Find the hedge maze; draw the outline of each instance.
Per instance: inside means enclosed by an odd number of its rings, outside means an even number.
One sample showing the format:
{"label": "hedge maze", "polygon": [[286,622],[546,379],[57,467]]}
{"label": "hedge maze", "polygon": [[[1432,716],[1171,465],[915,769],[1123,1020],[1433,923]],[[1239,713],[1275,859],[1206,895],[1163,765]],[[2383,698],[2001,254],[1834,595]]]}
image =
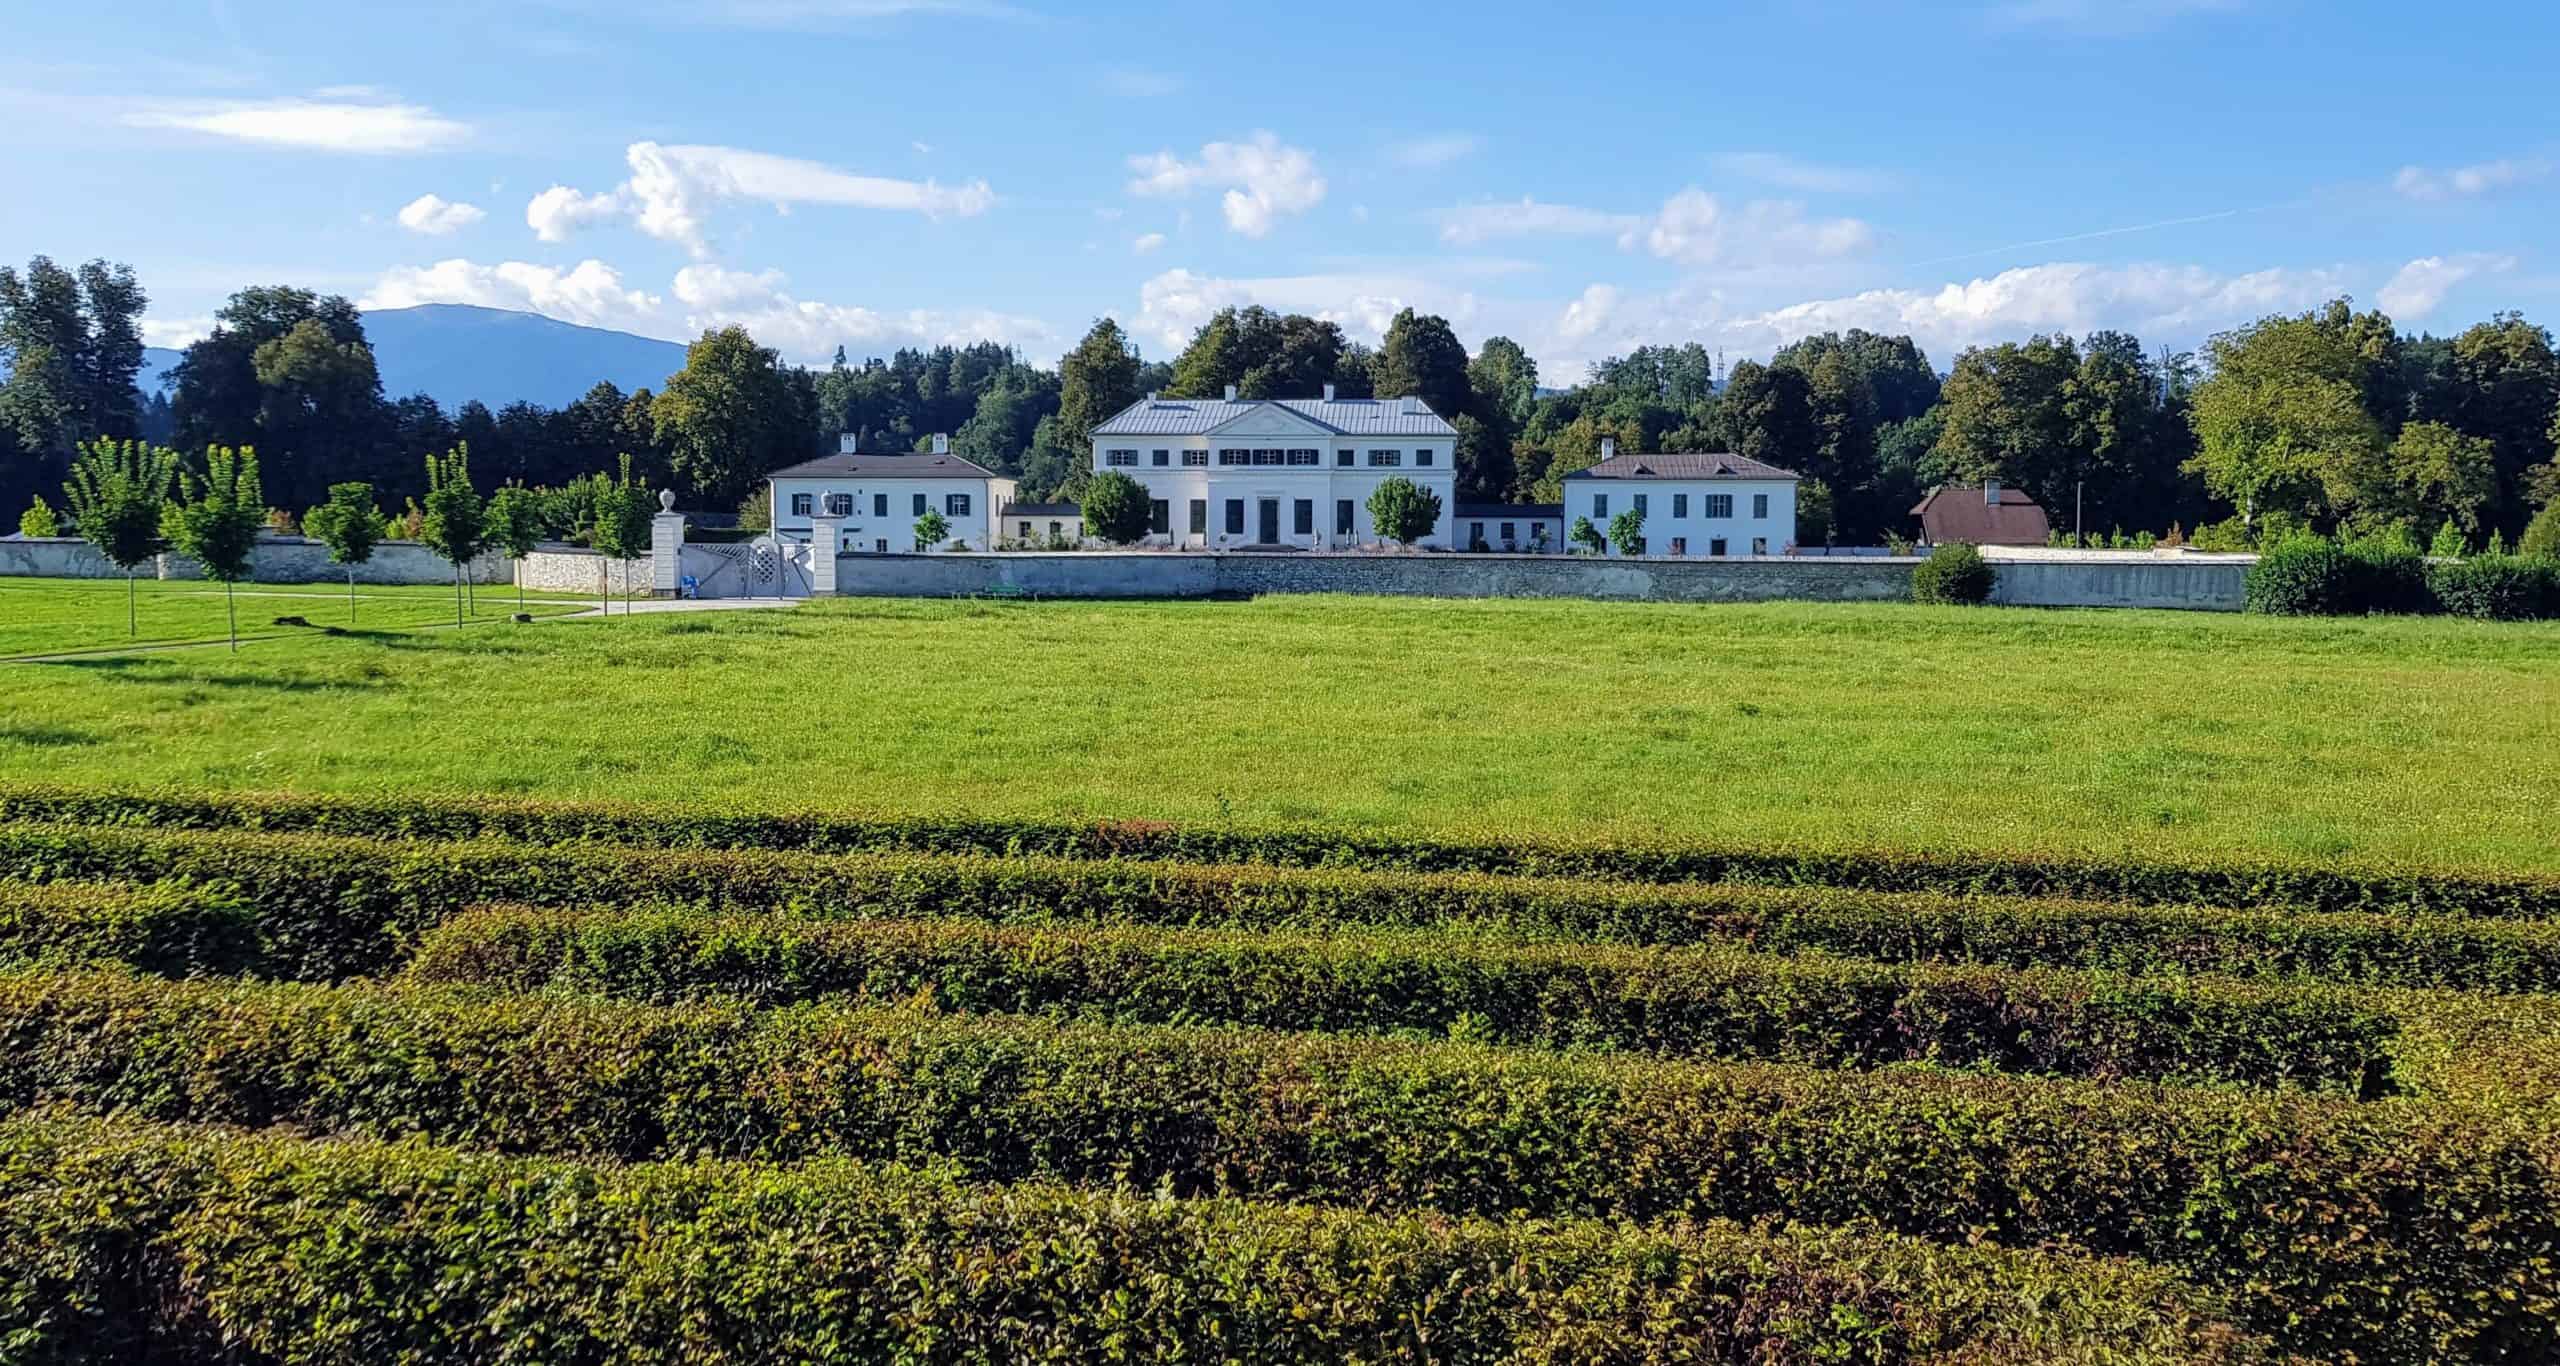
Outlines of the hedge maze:
{"label": "hedge maze", "polygon": [[2560,881],[2278,865],[2182,866],[1775,851],[1488,846],[1150,827],[709,817],[622,807],[20,791],[0,807],[0,1357],[13,1361],[1484,1361],[1956,1362],[2549,1361],[2560,1350]]}

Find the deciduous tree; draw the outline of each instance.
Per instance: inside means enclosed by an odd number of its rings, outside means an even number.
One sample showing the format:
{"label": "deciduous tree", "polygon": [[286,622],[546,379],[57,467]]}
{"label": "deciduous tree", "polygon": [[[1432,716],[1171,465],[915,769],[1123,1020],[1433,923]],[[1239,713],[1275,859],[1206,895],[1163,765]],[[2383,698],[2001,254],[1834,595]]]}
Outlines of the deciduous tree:
{"label": "deciduous tree", "polygon": [[1087,482],[1078,506],[1087,532],[1113,545],[1131,545],[1147,535],[1150,513],[1147,489],[1135,479],[1117,471],[1104,471]]}
{"label": "deciduous tree", "polygon": [[459,445],[441,457],[430,453],[426,460],[429,491],[424,501],[425,514],[419,534],[422,541],[454,566],[458,626],[464,623],[467,565],[485,549],[486,541],[485,505],[470,480],[468,468],[469,446]]}
{"label": "deciduous tree", "polygon": [[1393,477],[1383,481],[1372,490],[1366,504],[1372,525],[1380,535],[1403,546],[1409,546],[1432,533],[1442,515],[1443,505],[1437,494],[1406,478]]}
{"label": "deciduous tree", "polygon": [[198,562],[205,576],[224,583],[231,649],[237,651],[235,583],[249,577],[257,538],[268,522],[255,451],[217,446],[206,450],[204,475],[186,474],[187,499],[169,508],[165,521],[176,549]]}
{"label": "deciduous tree", "polygon": [[304,531],[327,546],[331,561],[346,567],[352,625],[357,619],[356,566],[367,562],[386,532],[386,523],[377,506],[373,486],[358,480],[331,485],[328,501],[309,510],[303,520]]}
{"label": "deciduous tree", "polygon": [[63,490],[77,533],[128,576],[128,635],[137,634],[135,569],[160,550],[164,515],[174,484],[178,458],[173,450],[137,441],[99,438],[80,447]]}
{"label": "deciduous tree", "polygon": [[688,348],[686,364],[653,399],[650,410],[656,438],[666,451],[674,474],[700,506],[729,507],[772,471],[807,455],[815,442],[814,393],[807,414],[775,351],[758,345],[743,327],[733,326],[707,332]]}

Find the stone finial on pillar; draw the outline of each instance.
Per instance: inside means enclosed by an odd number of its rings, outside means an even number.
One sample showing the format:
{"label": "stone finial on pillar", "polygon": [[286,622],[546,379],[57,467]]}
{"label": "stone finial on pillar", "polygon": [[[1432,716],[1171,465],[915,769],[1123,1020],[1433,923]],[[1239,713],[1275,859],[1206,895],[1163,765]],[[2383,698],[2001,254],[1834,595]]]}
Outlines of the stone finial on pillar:
{"label": "stone finial on pillar", "polygon": [[812,597],[831,597],[837,593],[837,557],[842,545],[838,518],[818,516],[811,519],[810,558],[810,592]]}
{"label": "stone finial on pillar", "polygon": [[673,598],[679,590],[681,553],[685,538],[686,520],[682,514],[674,511],[675,496],[671,490],[662,490],[659,495],[660,512],[654,515],[652,521],[651,551],[652,597]]}

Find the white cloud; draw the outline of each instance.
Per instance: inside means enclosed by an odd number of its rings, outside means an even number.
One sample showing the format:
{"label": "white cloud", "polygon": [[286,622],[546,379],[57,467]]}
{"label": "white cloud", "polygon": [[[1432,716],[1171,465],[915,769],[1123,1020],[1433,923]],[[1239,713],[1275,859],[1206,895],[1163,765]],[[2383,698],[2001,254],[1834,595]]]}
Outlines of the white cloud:
{"label": "white cloud", "polygon": [[2435,311],[2452,288],[2476,275],[2502,273],[2513,270],[2518,262],[2511,256],[2482,253],[2467,253],[2450,256],[2432,256],[2410,260],[2381,289],[2376,298],[2383,311],[2399,320],[2425,317]]}
{"label": "white cloud", "polygon": [[1162,98],[1180,93],[1185,87],[1185,81],[1179,75],[1141,68],[1117,67],[1101,72],[1100,82],[1106,93],[1127,98]]}
{"label": "white cloud", "polygon": [[460,141],[470,132],[467,126],[416,105],[287,98],[258,101],[223,101],[153,104],[127,111],[122,119],[128,126],[179,129],[246,142],[345,153],[393,153],[422,152]]}
{"label": "white cloud", "polygon": [[1146,254],[1154,252],[1164,246],[1168,240],[1165,234],[1158,232],[1150,232],[1137,237],[1132,244],[1132,250],[1138,254]]}
{"label": "white cloud", "polygon": [[481,220],[485,215],[483,210],[469,203],[448,201],[433,193],[421,195],[401,208],[397,214],[398,224],[414,233],[431,236],[448,235]]}
{"label": "white cloud", "polygon": [[1827,165],[1769,152],[1741,152],[1717,156],[1714,164],[1724,173],[1799,192],[1852,194],[1873,193],[1893,188],[1898,182],[1891,173],[1867,168]]}
{"label": "white cloud", "polygon": [[1615,308],[1619,297],[1618,288],[1605,284],[1593,284],[1566,308],[1556,324],[1556,329],[1560,336],[1572,339],[1588,338],[1604,325]]}
{"label": "white cloud", "polygon": [[1810,301],[1732,319],[1727,330],[1734,340],[1776,346],[1813,333],[1857,327],[1888,333],[1910,333],[1943,365],[1965,347],[2055,331],[2081,333],[2113,327],[2150,338],[2190,340],[2267,314],[2308,308],[2344,292],[2343,276],[2335,270],[2272,269],[2230,276],[2195,266],[2054,263],[2016,269],[1931,290],[1891,289]]}
{"label": "white cloud", "polygon": [[931,346],[993,340],[1029,347],[1056,343],[1058,334],[1041,320],[991,311],[912,310],[888,311],[799,300],[784,290],[785,278],[779,271],[748,273],[708,263],[684,266],[674,278],[674,295],[686,308],[684,334],[732,324],[744,326],[761,344],[777,348],[787,357],[805,360],[824,358],[839,344],[859,353],[879,354],[903,346]]}
{"label": "white cloud", "polygon": [[617,216],[626,210],[622,199],[616,194],[585,194],[569,186],[554,184],[529,200],[525,215],[527,224],[542,242],[566,241],[576,230],[588,224]]}
{"label": "white cloud", "polygon": [[1472,245],[1496,239],[1551,235],[1593,235],[1622,236],[1639,228],[1644,220],[1640,215],[1612,213],[1593,209],[1542,202],[1526,197],[1516,203],[1503,202],[1468,205],[1441,211],[1441,240],[1452,245]]}
{"label": "white cloud", "polygon": [[489,266],[456,257],[425,267],[398,267],[386,272],[358,302],[363,309],[398,308],[430,303],[458,303],[533,312],[583,325],[638,329],[646,326],[657,314],[661,300],[643,291],[626,287],[614,268],[591,258],[568,270],[512,260]]}
{"label": "white cloud", "polygon": [[1179,349],[1218,309],[1259,304],[1278,311],[1300,313],[1337,323],[1356,339],[1373,342],[1380,338],[1396,313],[1407,307],[1446,317],[1462,330],[1482,313],[1480,302],[1471,292],[1416,275],[1356,272],[1256,278],[1220,278],[1178,268],[1155,276],[1141,285],[1139,314],[1131,330],[1154,336],[1169,348]]}
{"label": "white cloud", "polygon": [[1267,235],[1279,215],[1306,212],[1324,199],[1327,186],[1307,151],[1286,145],[1265,130],[1246,142],[1213,142],[1203,146],[1196,160],[1185,161],[1168,151],[1128,157],[1128,166],[1138,175],[1128,184],[1129,193],[1147,197],[1182,197],[1200,189],[1227,187],[1221,203],[1228,226],[1237,233],[1256,238]]}
{"label": "white cloud", "polygon": [[2404,166],[2395,177],[2394,188],[2405,197],[2426,202],[2479,196],[2544,179],[2554,170],[2551,162],[2540,160],[2500,160],[2461,167],[2434,169],[2414,165]]}
{"label": "white cloud", "polygon": [[1751,201],[1730,212],[1715,196],[1693,186],[1670,197],[1642,236],[1643,244],[1654,256],[1692,266],[1746,266],[1831,259],[1861,251],[1873,242],[1873,230],[1862,221],[1846,218],[1819,220],[1806,218],[1802,206],[1791,201]]}
{"label": "white cloud", "polygon": [[1391,143],[1386,150],[1387,159],[1393,164],[1410,169],[1429,169],[1442,167],[1472,155],[1482,147],[1481,138],[1465,133],[1446,133]]}
{"label": "white cloud", "polygon": [[708,217],[715,202],[733,199],[759,201],[784,212],[799,204],[822,204],[920,213],[932,218],[976,216],[994,205],[995,195],[984,179],[947,187],[937,182],[865,176],[815,162],[730,147],[637,142],[626,149],[632,176],[612,192],[590,195],[564,185],[552,185],[527,204],[527,221],[542,241],[561,241],[579,226],[628,213],[646,234],[682,245],[697,258],[709,256]]}
{"label": "white cloud", "polygon": [[215,328],[215,320],[209,316],[197,316],[164,319],[145,317],[139,324],[145,346],[181,349],[210,335]]}

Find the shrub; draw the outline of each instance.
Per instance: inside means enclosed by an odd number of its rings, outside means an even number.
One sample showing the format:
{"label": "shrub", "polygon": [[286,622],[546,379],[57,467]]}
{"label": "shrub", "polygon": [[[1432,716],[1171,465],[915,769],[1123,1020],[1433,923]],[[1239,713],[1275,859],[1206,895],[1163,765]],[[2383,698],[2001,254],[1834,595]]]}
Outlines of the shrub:
{"label": "shrub", "polygon": [[14,1049],[0,1092],[15,1105],[66,1101],[155,1119],[397,1135],[504,1149],[623,1158],[875,1159],[948,1162],[967,1179],[1050,1179],[1483,1215],[1586,1216],[1633,1221],[1766,1216],[2008,1246],[2066,1245],[2158,1262],[2231,1294],[2253,1323],[2314,1359],[2433,1360],[2502,1350],[2533,1360],[2554,1344],[2560,1309],[2547,1290],[2547,1260],[2560,1235],[2548,1134],[2471,1108],[1897,1071],[1861,1073],[1563,1056],[1334,1037],[947,1018],[910,1010],[756,1012],[729,1004],[662,1009],[571,1000],[337,988],[222,986],[65,976],[0,979],[0,1018]]}
{"label": "shrub", "polygon": [[1280,1029],[1470,1031],[1469,1038],[1514,1044],[1588,1046],[1862,1068],[1906,1061],[2049,1075],[2162,1077],[2363,1092],[2383,1090],[2396,1018],[2389,999],[2341,991],[1984,967],[1902,966],[1747,954],[1724,948],[1670,950],[1471,942],[1430,936],[1333,933],[1322,937],[1154,928],[1000,928],[960,921],[878,922],[620,912],[583,916],[517,912],[469,915],[430,935],[412,969],[422,981],[595,992],[659,1001],[728,994],[771,1006],[839,994],[890,1002],[926,994],[948,1009],[1023,1013],[1061,1012],[1157,1023],[1196,1021]]}
{"label": "shrub", "polygon": [[[228,846],[181,855],[164,842],[182,830],[252,829],[440,840],[494,837],[534,845],[606,842],[678,851],[707,849],[1027,856],[1118,862],[1096,879],[1154,878],[1129,862],[1182,862],[1405,872],[1490,874],[1656,884],[1692,882],[2105,899],[2154,904],[2283,905],[2319,910],[2371,910],[2535,917],[2560,914],[2560,877],[2278,861],[2162,862],[2133,857],[1697,846],[1410,838],[1320,827],[1243,827],[951,817],[737,813],[613,803],[161,791],[148,794],[0,784],[0,821],[161,827],[160,834],[0,829],[0,875],[64,860],[93,877],[127,877],[119,857],[226,867],[254,885],[264,845]],[[373,895],[360,871],[369,858],[459,876],[492,859],[488,876],[560,881],[527,851],[374,845],[343,841],[321,857],[350,898]],[[616,900],[661,896],[649,858],[609,851],[563,851],[560,858],[634,889]],[[544,899],[495,884],[468,899]],[[837,875],[785,862],[803,884]],[[1006,870],[982,866],[975,875],[1002,882]],[[1209,870],[1223,884],[1246,873]],[[1589,888],[1549,888],[1580,897]]]}
{"label": "shrub", "polygon": [[2455,563],[2432,566],[2430,577],[2433,592],[2448,613],[2485,620],[2518,621],[2560,616],[2560,567],[2551,562],[2517,557],[2481,555]]}
{"label": "shrub", "polygon": [[267,966],[255,911],[237,896],[180,882],[135,886],[105,884],[0,882],[0,965],[55,967],[120,963],[171,976],[258,971]]}
{"label": "shrub", "polygon": [[1432,534],[1444,510],[1438,495],[1412,480],[1399,476],[1380,481],[1365,501],[1371,524],[1381,537],[1408,546]]}
{"label": "shrub", "polygon": [[2362,537],[2340,547],[2348,566],[2347,610],[2371,614],[2414,615],[2437,611],[2437,604],[2429,587],[2427,558],[2403,529],[2395,529],[2396,534]]}
{"label": "shrub", "polygon": [[1666,1337],[1752,1360],[1935,1360],[2159,1363],[2256,1361],[2261,1346],[2221,1322],[2221,1306],[2154,1269],[2078,1257],[1937,1247],[1874,1234],[1492,1222],[1028,1187],[974,1189],[934,1174],[835,1162],[792,1168],[720,1163],[607,1169],[552,1160],[164,1129],[122,1130],[70,1118],[0,1127],[0,1235],[24,1255],[15,1295],[0,1303],[0,1334],[35,1360],[194,1360],[218,1339],[224,1360],[891,1361],[1628,1361],[1656,1358]]}
{"label": "shrub", "polygon": [[2540,510],[2527,526],[2518,542],[2517,549],[2519,555],[2560,564],[2560,499],[2556,499]]}
{"label": "shrub", "polygon": [[18,535],[29,538],[52,538],[60,535],[60,526],[55,512],[41,496],[37,496],[21,516],[18,525]]}
{"label": "shrub", "polygon": [[1926,604],[1976,605],[1987,602],[1995,586],[1997,573],[1976,547],[1965,543],[1948,543],[1935,546],[1924,561],[1913,569],[1912,586],[1914,602]]}
{"label": "shrub", "polygon": [[1151,501],[1144,485],[1130,475],[1116,471],[1106,471],[1089,480],[1078,501],[1084,525],[1091,534],[1113,545],[1123,546],[1137,543],[1148,534]]}
{"label": "shrub", "polygon": [[2357,567],[2337,545],[2323,538],[2295,536],[2266,549],[2246,573],[2244,587],[2245,611],[2273,615],[2313,616],[2351,614],[2363,611],[2357,593],[2359,576]]}

